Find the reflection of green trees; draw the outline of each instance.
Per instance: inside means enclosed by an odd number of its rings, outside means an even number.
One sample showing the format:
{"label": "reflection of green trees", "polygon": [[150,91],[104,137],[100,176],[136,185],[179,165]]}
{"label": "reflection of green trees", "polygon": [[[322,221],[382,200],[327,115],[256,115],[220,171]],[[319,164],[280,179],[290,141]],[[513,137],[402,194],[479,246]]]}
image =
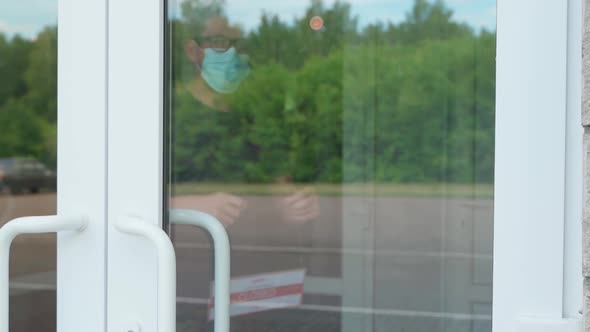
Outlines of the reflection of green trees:
{"label": "reflection of green trees", "polygon": [[[241,46],[252,59],[253,74],[230,99],[231,108],[237,120],[222,130],[232,133],[232,145],[251,152],[240,157],[232,151],[233,160],[222,149],[217,152],[214,171],[210,167],[205,179],[213,181],[242,179],[253,182],[270,182],[281,176],[287,176],[299,182],[355,182],[359,181],[402,182],[492,182],[494,153],[495,34],[487,31],[476,32],[466,25],[451,21],[452,12],[440,1],[416,0],[413,8],[399,24],[373,24],[360,29],[347,4],[338,1],[329,9],[318,0],[314,0],[303,17],[287,23],[272,15],[263,15],[258,28],[245,36]],[[194,125],[189,136],[178,139],[176,149],[177,179],[196,180],[186,170],[201,169],[199,161],[206,160],[203,150],[198,148],[199,137],[212,130],[211,123],[207,126]],[[199,0],[185,1],[183,18],[174,22],[175,38],[173,45],[177,54],[182,54],[182,46],[187,39],[197,35],[202,26],[196,23],[206,20],[203,9],[216,14],[223,13],[223,3],[203,6]],[[188,80],[195,71],[181,56],[175,58],[175,80]],[[176,110],[177,126],[184,127],[196,110],[189,104],[179,104]],[[309,29],[309,19],[316,15],[324,17],[326,30],[319,32]]]}
{"label": "reflection of green trees", "polygon": [[[347,3],[340,1],[329,7],[318,0],[313,0],[303,16],[293,22],[284,22],[272,15],[264,14],[257,29],[245,35],[241,45],[252,59],[253,73],[229,100],[235,119],[216,129],[214,121],[204,126],[193,120],[195,111],[190,104],[178,104],[177,117],[176,175],[178,179],[192,180],[196,170],[208,171],[198,179],[270,182],[283,175],[300,182],[381,181],[410,182],[489,182],[493,181],[495,72],[495,33],[483,31],[476,32],[466,25],[453,22],[450,10],[440,1],[415,0],[414,7],[400,24],[378,23],[360,28]],[[0,36],[0,156],[33,156],[54,166],[56,153],[56,28],[44,30],[35,41]],[[183,1],[183,17],[173,22],[174,81],[186,81],[194,75],[194,68],[185,61],[183,46],[185,41],[198,35],[208,17],[223,13],[223,2],[207,1],[207,7],[198,0]],[[230,132],[232,137],[221,145],[220,151],[229,151],[227,155],[218,153],[215,169],[202,168],[208,150],[198,143],[211,132]],[[319,33],[309,28],[309,19],[316,14],[323,17],[327,28]]]}
{"label": "reflection of green trees", "polygon": [[57,150],[56,146],[57,92],[57,29],[49,28],[38,35],[36,41],[31,41],[16,37],[9,40],[0,33],[0,157],[29,156],[38,158],[51,166],[55,166]]}

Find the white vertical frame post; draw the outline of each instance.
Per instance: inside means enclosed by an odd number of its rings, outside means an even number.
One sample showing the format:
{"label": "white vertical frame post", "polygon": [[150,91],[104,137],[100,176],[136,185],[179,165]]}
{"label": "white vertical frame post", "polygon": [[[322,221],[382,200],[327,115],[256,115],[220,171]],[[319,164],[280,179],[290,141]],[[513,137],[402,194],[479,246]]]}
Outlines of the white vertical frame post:
{"label": "white vertical frame post", "polygon": [[85,215],[88,219],[88,226],[82,234],[64,233],[58,235],[57,280],[57,332],[104,332],[106,319],[106,102],[107,95],[106,82],[107,59],[106,54],[106,42],[107,0],[59,0],[58,17],[58,216]]}
{"label": "white vertical frame post", "polygon": [[[567,284],[572,271],[567,270],[571,264],[567,264],[566,255],[571,249],[564,239],[572,237],[576,227],[565,226],[571,222],[570,203],[581,199],[581,194],[567,188],[577,175],[566,174],[566,159],[570,162],[575,161],[577,138],[569,136],[576,131],[568,126],[568,97],[574,96],[573,90],[581,88],[574,81],[568,82],[568,1],[558,0],[539,1],[535,0],[498,0],[496,144],[493,328],[494,332],[508,332],[581,331],[580,318],[565,314],[571,309],[568,303],[572,285]],[[580,105],[570,104],[574,108]]]}
{"label": "white vertical frame post", "polygon": [[[164,13],[163,0],[126,0],[122,1],[110,1],[108,12],[108,57],[109,61],[108,80],[109,92],[108,115],[108,139],[109,143],[108,164],[108,211],[109,220],[117,220],[127,215],[133,215],[161,227],[163,194],[162,182],[163,150],[163,33]],[[158,324],[157,252],[147,239],[122,233],[115,229],[114,224],[110,222],[108,236],[108,331],[134,331],[140,327],[142,332],[156,332]]]}

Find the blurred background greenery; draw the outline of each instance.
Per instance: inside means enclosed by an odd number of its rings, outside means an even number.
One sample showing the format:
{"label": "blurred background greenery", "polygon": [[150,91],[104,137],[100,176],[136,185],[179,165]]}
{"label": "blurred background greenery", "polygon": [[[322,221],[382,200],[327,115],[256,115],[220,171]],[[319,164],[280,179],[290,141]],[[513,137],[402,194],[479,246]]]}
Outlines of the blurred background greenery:
{"label": "blurred background greenery", "polygon": [[[376,23],[360,27],[345,0],[328,6],[321,1],[313,0],[304,15],[290,23],[270,14],[263,15],[257,28],[245,32],[239,47],[251,58],[252,74],[230,99],[231,110],[236,114],[235,127],[215,128],[203,124],[189,104],[178,104],[175,110],[176,145],[174,175],[180,183],[189,181],[264,183],[272,182],[279,176],[286,176],[296,182],[340,183],[347,182],[426,183],[493,183],[495,83],[495,31],[479,30],[453,20],[453,14],[443,1],[415,0],[413,7],[399,23]],[[57,76],[57,28],[49,27],[32,40],[0,35],[0,158],[18,156],[35,157],[55,169],[56,162]],[[194,76],[194,68],[185,60],[183,44],[203,31],[206,16],[224,15],[224,1],[187,0],[182,3],[182,11],[172,19],[173,81],[177,87]],[[211,131],[229,133],[227,142],[216,146],[215,158],[229,160],[214,168],[202,166],[211,156],[209,150],[196,148],[199,138]],[[324,18],[325,28],[318,32],[309,28],[309,19],[316,15]],[[250,151],[237,157],[231,151]]]}
{"label": "blurred background greenery", "polygon": [[[441,0],[416,0],[404,20],[396,24],[379,22],[361,27],[346,1],[337,1],[329,6],[319,0],[313,0],[303,15],[291,22],[282,21],[277,15],[263,14],[257,28],[245,32],[237,48],[250,56],[252,74],[229,99],[232,121],[216,122],[198,112],[194,105],[183,101],[186,83],[195,77],[195,69],[184,54],[185,42],[199,36],[209,17],[224,16],[225,1],[184,0],[179,15],[172,18],[172,79],[174,83],[174,176],[177,182],[270,183],[283,176],[296,183],[425,183],[492,184],[494,160],[495,66],[495,31],[479,29],[454,21],[452,10]],[[321,16],[326,24],[321,31],[310,30],[310,18]]]}
{"label": "blurred background greenery", "polygon": [[57,29],[53,27],[48,27],[33,40],[27,39],[17,36],[10,38],[0,33],[0,158],[7,157],[33,157],[42,161],[51,168],[55,169],[57,150]]}

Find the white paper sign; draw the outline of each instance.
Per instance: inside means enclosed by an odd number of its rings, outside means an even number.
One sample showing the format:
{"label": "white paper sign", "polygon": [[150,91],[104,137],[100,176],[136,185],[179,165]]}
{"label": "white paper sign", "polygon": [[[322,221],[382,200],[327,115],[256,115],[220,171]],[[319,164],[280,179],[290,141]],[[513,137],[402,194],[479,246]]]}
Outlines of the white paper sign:
{"label": "white paper sign", "polygon": [[[282,308],[292,307],[301,305],[303,296],[304,289],[305,269],[284,271],[239,277],[231,279],[230,289],[231,295],[230,316],[238,316],[258,312]],[[212,294],[209,301],[209,320],[213,320],[214,298]],[[213,283],[210,288],[213,290]]]}

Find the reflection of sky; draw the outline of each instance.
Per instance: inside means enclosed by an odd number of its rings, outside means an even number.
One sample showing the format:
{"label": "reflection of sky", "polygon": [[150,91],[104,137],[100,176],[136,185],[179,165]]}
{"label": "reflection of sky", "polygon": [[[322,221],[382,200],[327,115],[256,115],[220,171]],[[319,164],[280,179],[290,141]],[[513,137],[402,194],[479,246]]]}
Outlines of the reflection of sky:
{"label": "reflection of sky", "polygon": [[51,25],[55,25],[57,21],[57,0],[0,0],[0,32],[9,35],[13,35],[17,33],[30,38],[36,35],[44,26]]}
{"label": "reflection of sky", "polygon": [[[10,35],[19,34],[31,38],[46,25],[52,25],[56,23],[57,11],[57,0],[19,0],[17,1],[0,1],[0,32]],[[227,13],[232,22],[238,22],[245,28],[249,30],[257,26],[261,13],[265,12],[279,15],[283,20],[290,22],[296,17],[301,17],[310,2],[302,0],[227,0]],[[353,15],[358,16],[361,27],[377,21],[385,22],[389,21],[396,22],[401,22],[411,7],[414,0],[347,0],[352,6]],[[466,22],[477,29],[484,28],[495,31],[496,0],[446,0],[447,5],[454,10],[454,20],[462,22]],[[330,5],[337,0],[325,0],[326,5]]]}
{"label": "reflection of sky", "polygon": [[[227,0],[227,13],[232,22],[238,22],[245,28],[249,30],[257,26],[260,16],[264,12],[279,15],[285,22],[290,22],[296,17],[301,17],[310,2],[301,0],[258,0],[254,1],[234,0]],[[396,23],[404,20],[406,14],[411,8],[414,0],[345,0],[352,6],[352,14],[358,17],[360,27],[379,21]],[[477,29],[484,28],[495,31],[496,17],[496,0],[446,0],[445,2],[454,12],[454,20],[467,23]],[[323,0],[327,6],[333,4],[336,0]]]}

